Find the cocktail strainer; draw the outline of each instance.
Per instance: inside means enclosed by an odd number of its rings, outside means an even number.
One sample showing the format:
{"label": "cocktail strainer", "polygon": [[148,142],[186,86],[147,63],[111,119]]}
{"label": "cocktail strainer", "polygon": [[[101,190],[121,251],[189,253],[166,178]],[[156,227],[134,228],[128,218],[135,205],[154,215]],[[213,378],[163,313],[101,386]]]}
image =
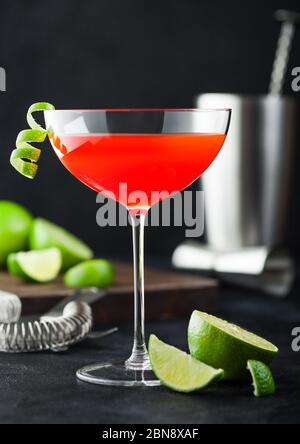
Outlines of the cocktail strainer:
{"label": "cocktail strainer", "polygon": [[86,302],[75,301],[67,304],[64,309],[62,315],[55,317],[42,317],[38,319],[27,320],[25,319],[12,323],[0,323],[0,351],[17,353],[26,352],[33,352],[46,350],[59,351],[65,350],[69,346],[81,340],[88,335],[92,327],[92,312],[90,307]]}
{"label": "cocktail strainer", "polygon": [[[76,293],[65,299],[60,302],[46,314],[40,317],[37,316],[25,317],[18,319],[21,311],[21,300],[15,295],[2,293],[1,298],[1,305],[2,309],[1,321],[6,320],[5,322],[0,322],[0,351],[17,353],[42,351],[47,350],[58,351],[62,351],[66,349],[71,345],[78,342],[86,337],[90,332],[92,328],[93,322],[92,312],[90,304],[104,297],[106,293],[96,289],[86,289]],[[112,330],[98,334],[98,338],[115,331],[117,329]],[[17,307],[13,311],[13,305]],[[6,316],[5,313],[5,305],[6,307]]]}

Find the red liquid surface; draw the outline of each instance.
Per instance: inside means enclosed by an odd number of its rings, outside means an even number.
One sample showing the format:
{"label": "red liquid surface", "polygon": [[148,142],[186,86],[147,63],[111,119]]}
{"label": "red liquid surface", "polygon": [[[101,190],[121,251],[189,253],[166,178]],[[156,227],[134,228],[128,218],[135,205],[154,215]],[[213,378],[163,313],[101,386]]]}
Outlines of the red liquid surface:
{"label": "red liquid surface", "polygon": [[[129,208],[148,208],[166,196],[159,196],[158,193],[165,191],[172,194],[185,188],[203,173],[216,157],[224,142],[226,136],[217,134],[183,134],[161,135],[137,135],[101,134],[97,135],[52,136],[50,140],[58,156],[66,168],[78,179],[97,192],[102,192],[107,195],[112,192],[115,196],[115,200]],[[126,184],[126,188],[120,194],[120,184]],[[137,194],[136,190],[142,192]]]}

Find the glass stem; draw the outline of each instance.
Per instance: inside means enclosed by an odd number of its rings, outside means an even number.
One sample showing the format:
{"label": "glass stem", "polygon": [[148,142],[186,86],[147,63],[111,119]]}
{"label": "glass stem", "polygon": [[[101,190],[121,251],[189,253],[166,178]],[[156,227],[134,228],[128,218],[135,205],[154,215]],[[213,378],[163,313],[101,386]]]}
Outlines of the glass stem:
{"label": "glass stem", "polygon": [[145,214],[136,214],[130,213],[133,235],[133,249],[134,271],[134,339],[132,353],[130,357],[126,362],[126,367],[135,370],[145,370],[151,368],[145,341],[144,330],[144,238]]}

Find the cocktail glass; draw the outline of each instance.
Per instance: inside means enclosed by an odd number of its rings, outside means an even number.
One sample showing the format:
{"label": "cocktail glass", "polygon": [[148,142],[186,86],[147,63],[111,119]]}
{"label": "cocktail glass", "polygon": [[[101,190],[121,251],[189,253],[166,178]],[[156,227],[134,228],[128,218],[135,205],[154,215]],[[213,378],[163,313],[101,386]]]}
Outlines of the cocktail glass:
{"label": "cocktail glass", "polygon": [[65,167],[78,179],[92,189],[114,199],[127,208],[130,214],[133,236],[134,278],[134,336],[132,354],[126,361],[120,360],[92,365],[78,370],[77,377],[81,380],[96,384],[126,386],[155,386],[160,384],[152,372],[145,341],[144,326],[144,227],[146,214],[151,207],[163,198],[187,187],[203,173],[213,161],[224,143],[229,127],[231,111],[227,109],[210,110],[190,109],[102,109],[97,110],[53,110],[44,112],[46,125],[51,143],[57,155]]}

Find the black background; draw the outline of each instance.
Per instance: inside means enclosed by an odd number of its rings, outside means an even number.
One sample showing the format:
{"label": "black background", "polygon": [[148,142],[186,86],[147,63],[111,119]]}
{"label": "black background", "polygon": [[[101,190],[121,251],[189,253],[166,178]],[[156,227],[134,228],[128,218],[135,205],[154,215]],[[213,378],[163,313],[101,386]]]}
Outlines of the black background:
{"label": "black background", "polygon": [[[49,145],[44,147],[39,174],[35,181],[25,180],[10,167],[8,159],[18,131],[26,127],[25,112],[32,102],[44,100],[52,102],[57,108],[120,107],[163,107],[192,106],[195,94],[208,92],[267,93],[268,85],[279,27],[272,17],[274,10],[282,7],[299,10],[299,0],[243,0],[84,0],[0,0],[0,65],[7,70],[7,92],[0,93],[0,199],[13,199],[25,205],[36,215],[49,218],[73,231],[92,245],[102,255],[124,255],[131,249],[129,228],[98,228],[95,219],[97,207],[95,194],[68,174],[56,159]],[[151,228],[146,235],[148,253],[155,255],[168,255],[184,236],[183,228]],[[300,31],[295,38],[290,66],[300,66]],[[292,80],[288,74],[287,83]]]}

